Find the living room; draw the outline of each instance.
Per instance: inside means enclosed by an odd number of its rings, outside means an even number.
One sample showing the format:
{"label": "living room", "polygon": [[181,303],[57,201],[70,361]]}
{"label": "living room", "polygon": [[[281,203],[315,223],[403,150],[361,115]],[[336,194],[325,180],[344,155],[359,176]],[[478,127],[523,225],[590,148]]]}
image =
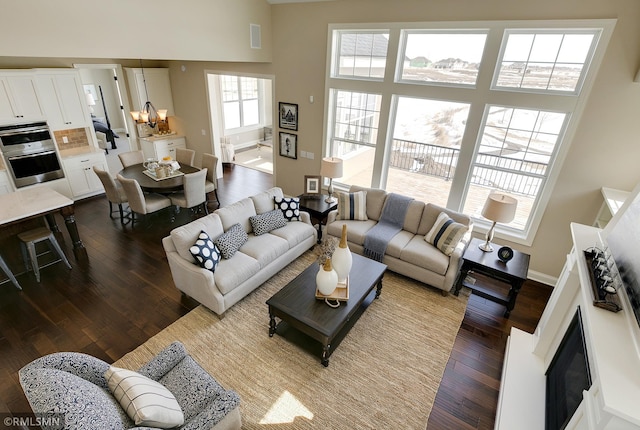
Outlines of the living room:
{"label": "living room", "polygon": [[[571,245],[569,222],[591,225],[602,202],[601,186],[631,191],[640,180],[635,164],[638,149],[635,140],[639,126],[635,120],[640,109],[640,84],[634,81],[640,62],[640,34],[635,22],[640,16],[640,7],[635,0],[606,3],[594,0],[586,2],[542,2],[515,5],[506,1],[477,2],[467,1],[453,5],[434,2],[343,0],[272,5],[256,0],[232,6],[217,2],[181,4],[180,13],[168,6],[152,9],[126,2],[113,2],[97,12],[78,2],[32,11],[22,4],[11,5],[15,13],[4,14],[1,32],[6,40],[14,40],[18,30],[40,35],[43,28],[49,29],[36,41],[22,39],[0,49],[2,68],[70,67],[77,62],[115,63],[137,68],[139,58],[145,59],[145,67],[169,67],[177,120],[190,148],[200,153],[211,152],[212,144],[204,72],[210,70],[274,77],[274,100],[296,103],[300,106],[299,151],[316,154],[314,159],[274,157],[274,185],[282,187],[287,195],[301,194],[304,174],[320,171],[320,159],[324,152],[325,83],[326,77],[327,25],[337,23],[378,23],[383,22],[586,19],[616,18],[617,22],[570,148],[556,178],[534,240],[528,245],[512,241],[499,232],[495,239],[531,255],[531,269],[539,279],[551,285],[559,275]],[[101,19],[84,20],[86,16],[117,15],[124,35],[96,31],[96,24]],[[249,50],[249,23],[260,23],[262,28],[262,50]],[[73,23],[60,32],[54,31],[52,15]],[[232,51],[241,42],[237,57],[212,46],[225,45]],[[199,26],[203,15],[217,21]],[[202,40],[225,40],[219,43],[202,44]],[[226,13],[233,14],[237,21],[229,22]],[[80,34],[92,34],[91,38],[73,37]],[[156,43],[146,43],[143,37],[151,37]],[[136,35],[135,43],[123,36]]]}

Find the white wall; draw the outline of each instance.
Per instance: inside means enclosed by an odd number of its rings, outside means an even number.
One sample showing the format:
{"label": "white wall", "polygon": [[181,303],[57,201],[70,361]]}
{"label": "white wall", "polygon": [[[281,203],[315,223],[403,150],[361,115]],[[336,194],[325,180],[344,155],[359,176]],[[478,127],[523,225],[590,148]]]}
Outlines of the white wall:
{"label": "white wall", "polygon": [[[271,61],[271,23],[270,6],[263,0],[156,0],[150,1],[110,0],[101,2],[81,0],[50,1],[32,0],[8,1],[3,0],[0,18],[0,56],[33,57],[124,58],[235,61]],[[249,24],[257,24],[261,26],[262,49],[251,49]]]}

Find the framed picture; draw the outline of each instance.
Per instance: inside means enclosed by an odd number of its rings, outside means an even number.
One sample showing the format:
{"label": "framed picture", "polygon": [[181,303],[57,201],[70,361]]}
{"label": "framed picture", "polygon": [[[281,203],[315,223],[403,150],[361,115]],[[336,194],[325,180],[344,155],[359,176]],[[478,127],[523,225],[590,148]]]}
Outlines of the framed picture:
{"label": "framed picture", "polygon": [[305,194],[320,194],[321,188],[321,177],[312,175],[305,175],[304,178],[305,182],[304,191]]}
{"label": "framed picture", "polygon": [[297,159],[297,136],[298,135],[284,132],[279,132],[280,140],[280,155],[286,157]]}
{"label": "framed picture", "polygon": [[298,130],[298,105],[284,102],[279,102],[279,127],[283,129],[288,129],[296,131]]}

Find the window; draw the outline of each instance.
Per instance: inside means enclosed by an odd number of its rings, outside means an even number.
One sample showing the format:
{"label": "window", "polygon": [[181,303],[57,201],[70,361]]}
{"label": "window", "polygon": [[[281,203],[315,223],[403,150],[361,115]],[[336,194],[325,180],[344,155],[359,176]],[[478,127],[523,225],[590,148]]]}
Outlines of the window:
{"label": "window", "polygon": [[401,80],[422,82],[433,84],[441,83],[467,85],[475,85],[486,38],[486,33],[458,32],[441,32],[411,31],[404,35],[405,45],[403,59],[400,65],[401,71]]}
{"label": "window", "polygon": [[337,31],[335,39],[336,47],[334,51],[335,55],[333,70],[333,76],[339,77],[362,78],[371,78],[380,80],[384,77],[388,44],[388,33],[384,32],[369,32]]}
{"label": "window", "polygon": [[513,88],[571,92],[577,93],[593,50],[593,46],[597,40],[598,31],[580,32],[507,31],[505,35],[504,52],[498,64],[500,69],[496,75],[495,88]]}
{"label": "window", "polygon": [[372,182],[373,160],[375,156],[381,101],[380,95],[337,90],[332,92],[330,98],[334,117],[332,122],[333,126],[331,133],[331,154],[344,160],[343,170],[348,176],[348,184],[367,186]]}
{"label": "window", "polygon": [[[490,191],[497,190],[512,194],[519,202],[515,220],[507,226],[500,224],[498,232],[522,243],[531,243],[575,129],[596,69],[613,30],[615,20],[591,20],[587,21],[504,21],[457,23],[424,23],[367,25],[367,29],[350,28],[348,24],[332,25],[329,30],[330,62],[327,66],[326,154],[345,159],[344,175],[333,183],[339,186],[358,185],[382,188],[467,213],[475,218],[478,225],[489,225],[479,214]],[[390,51],[397,58],[388,58]]]}
{"label": "window", "polygon": [[259,101],[258,97],[259,91],[257,78],[237,76],[222,75],[220,79],[223,109],[224,125],[225,130],[229,130],[244,127],[258,125],[260,121],[259,108]]}

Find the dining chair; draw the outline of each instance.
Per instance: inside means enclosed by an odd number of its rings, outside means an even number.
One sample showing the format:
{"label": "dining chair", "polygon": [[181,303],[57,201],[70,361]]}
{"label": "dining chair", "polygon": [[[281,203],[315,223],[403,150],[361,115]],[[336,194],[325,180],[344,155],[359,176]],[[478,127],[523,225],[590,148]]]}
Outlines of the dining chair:
{"label": "dining chair", "polygon": [[144,158],[144,154],[142,150],[132,151],[120,153],[118,155],[119,159],[124,168],[126,168],[132,165],[144,163],[145,159]]}
{"label": "dining chair", "polygon": [[193,210],[195,208],[202,207],[207,215],[208,213],[208,209],[206,203],[205,183],[208,169],[204,168],[199,171],[194,173],[186,174],[183,177],[183,186],[184,190],[182,192],[172,193],[169,197],[173,205],[174,205],[178,208],[188,208]]}
{"label": "dining chair", "polygon": [[170,198],[154,193],[144,193],[141,188],[139,183],[134,179],[128,179],[119,174],[118,173],[117,178],[121,183],[127,197],[128,203],[131,210],[131,224],[134,225],[137,220],[135,214],[145,216],[149,214],[157,212],[172,205]]}
{"label": "dining chair", "polygon": [[127,203],[127,196],[122,186],[110,173],[96,166],[92,166],[94,171],[102,183],[105,190],[105,193],[109,202],[109,208],[110,212],[109,216],[113,219],[113,203],[117,204],[119,211],[121,224],[125,224],[125,213],[123,209],[123,203]]}
{"label": "dining chair", "polygon": [[176,148],[176,161],[181,164],[184,164],[192,166],[194,165],[195,155],[195,151],[190,149],[182,148]]}
{"label": "dining chair", "polygon": [[[205,192],[207,195],[212,192],[215,194],[216,200],[220,206],[220,201],[218,197],[217,188],[218,188],[217,173],[218,157],[208,153],[204,153],[202,157],[202,167],[207,169],[207,176],[205,184]],[[207,204],[210,202],[207,198]]]}

